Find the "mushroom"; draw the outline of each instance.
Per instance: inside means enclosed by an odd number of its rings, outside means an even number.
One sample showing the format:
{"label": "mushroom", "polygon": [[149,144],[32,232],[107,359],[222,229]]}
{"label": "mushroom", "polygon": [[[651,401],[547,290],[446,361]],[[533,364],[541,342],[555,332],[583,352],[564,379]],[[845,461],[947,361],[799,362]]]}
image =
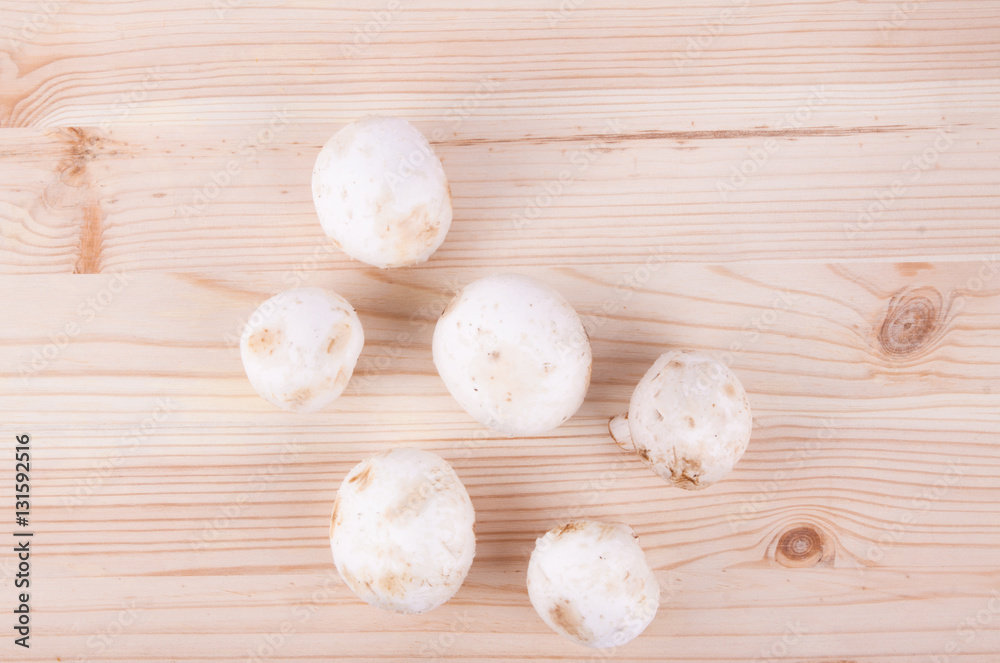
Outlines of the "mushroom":
{"label": "mushroom", "polygon": [[661,477],[672,485],[689,490],[697,490],[710,486],[724,477],[744,454],[751,436],[752,416],[746,393],[737,377],[721,362],[703,353],[690,351],[671,351],[661,355],[639,382],[632,394],[627,414],[620,414],[609,421],[610,432],[620,447],[637,455]]}
{"label": "mushroom", "polygon": [[244,329],[240,344],[241,358],[249,381],[260,396],[283,409],[299,412],[314,412],[328,405],[342,393],[352,374],[364,343],[363,329],[354,309],[348,301],[335,293],[316,287],[290,289],[265,301],[251,316]]}
{"label": "mushroom", "polygon": [[589,386],[592,358],[589,340],[580,319],[570,304],[558,292],[538,280],[518,274],[500,274],[483,278],[468,285],[454,297],[437,322],[432,345],[434,363],[449,392],[467,412],[485,426],[509,435],[527,436],[544,433],[562,424],[579,409]]}
{"label": "mushroom", "polygon": [[339,248],[353,258],[380,268],[398,267],[424,262],[442,244],[452,221],[451,195],[447,179],[440,161],[424,136],[408,122],[399,118],[375,117],[357,121],[342,128],[322,148],[315,163],[312,178],[313,199],[323,230]]}
{"label": "mushroom", "polygon": [[638,636],[653,619],[659,606],[659,585],[637,541],[638,537],[628,525],[584,520],[567,523],[551,530],[537,541],[528,565],[527,585],[530,601],[539,615],[553,630],[578,643],[597,648],[621,646]]}
{"label": "mushroom", "polygon": [[330,541],[336,568],[350,589],[362,600],[381,609],[410,614],[426,612],[448,601],[463,583],[475,555],[474,511],[466,489],[450,465],[436,454],[414,448],[402,447],[379,453],[356,465],[342,482],[334,504],[330,530]]}

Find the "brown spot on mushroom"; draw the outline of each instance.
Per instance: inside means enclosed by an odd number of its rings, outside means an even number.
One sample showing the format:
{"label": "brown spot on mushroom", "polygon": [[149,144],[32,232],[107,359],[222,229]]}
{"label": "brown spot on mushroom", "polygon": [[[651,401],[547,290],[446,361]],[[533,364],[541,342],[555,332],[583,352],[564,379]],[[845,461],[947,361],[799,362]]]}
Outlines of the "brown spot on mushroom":
{"label": "brown spot on mushroom", "polygon": [[695,422],[692,416],[686,416],[686,420],[690,428],[695,428]]}
{"label": "brown spot on mushroom", "polygon": [[555,531],[554,536],[558,537],[570,533],[583,530],[585,526],[585,523],[575,522],[570,522],[561,526]]}
{"label": "brown spot on mushroom", "polygon": [[349,379],[349,377],[344,369],[344,368],[339,369],[335,380],[335,384],[339,386],[345,386]]}
{"label": "brown spot on mushroom", "polygon": [[425,245],[429,245],[436,235],[440,226],[438,222],[427,219],[425,219],[417,235],[418,242]]}
{"label": "brown spot on mushroom", "polygon": [[336,347],[340,345],[345,344],[349,341],[352,335],[352,331],[349,322],[345,320],[332,328],[329,333],[329,341],[326,350],[326,354],[331,354]]}
{"label": "brown spot on mushroom", "polygon": [[670,467],[671,481],[675,486],[691,490],[705,487],[700,483],[700,477],[703,471],[703,467],[700,459],[679,458]]}
{"label": "brown spot on mushroom", "polygon": [[[395,249],[400,258],[410,259],[415,249],[422,251],[429,247],[433,242],[440,227],[440,222],[433,217],[425,205],[415,209],[406,217],[397,217],[392,225],[388,226],[382,236],[387,237],[395,236]],[[389,202],[388,198],[385,202]]]}
{"label": "brown spot on mushroom", "polygon": [[491,359],[495,361],[499,359],[501,353],[497,350],[495,350],[488,353],[488,355]]}
{"label": "brown spot on mushroom", "polygon": [[377,586],[392,596],[404,596],[406,588],[406,583],[403,577],[397,574],[391,573],[387,573],[378,579]]}
{"label": "brown spot on mushroom", "polygon": [[332,538],[336,524],[339,506],[340,496],[338,494],[334,502],[331,518],[330,531],[330,535]]}
{"label": "brown spot on mushroom", "polygon": [[735,397],[736,393],[736,390],[734,386],[731,382],[727,382],[724,387],[725,394],[731,397]]}
{"label": "brown spot on mushroom", "polygon": [[405,491],[398,501],[384,512],[386,521],[406,520],[421,512],[438,487],[438,479],[413,485],[410,489]]}
{"label": "brown spot on mushroom", "polygon": [[271,327],[265,327],[255,332],[249,337],[248,342],[249,349],[255,353],[271,355],[280,343],[283,330]]}
{"label": "brown spot on mushroom", "polygon": [[808,524],[794,526],[783,533],[779,538],[775,546],[775,560],[780,565],[789,568],[805,568],[829,564],[833,561],[834,551],[832,544],[826,536],[813,526]]}
{"label": "brown spot on mushroom", "polygon": [[583,624],[583,618],[579,611],[574,607],[565,599],[558,599],[551,609],[549,614],[550,618],[556,627],[571,637],[584,642],[589,642],[593,637],[589,630]]}
{"label": "brown spot on mushroom", "polygon": [[650,457],[649,450],[641,446],[637,446],[635,449],[636,454],[642,459],[647,462],[651,462]]}
{"label": "brown spot on mushroom", "polygon": [[296,390],[291,396],[290,401],[296,405],[303,405],[313,398],[313,392],[311,388],[306,387]]}
{"label": "brown spot on mushroom", "polygon": [[609,538],[614,535],[617,531],[615,527],[605,523],[598,523],[599,527],[601,531],[598,537],[598,541],[603,540]]}
{"label": "brown spot on mushroom", "polygon": [[371,581],[367,579],[357,578],[345,570],[341,574],[344,580],[355,594],[361,597],[369,596],[373,594]]}
{"label": "brown spot on mushroom", "polygon": [[891,358],[900,358],[912,356],[929,346],[942,331],[947,314],[941,294],[935,288],[922,288],[915,290],[905,289],[893,296],[887,307],[877,331],[877,341],[884,354]]}
{"label": "brown spot on mushroom", "polygon": [[363,470],[351,477],[348,481],[349,484],[354,483],[358,484],[356,488],[358,492],[364,491],[372,482],[372,467],[370,464],[366,464]]}

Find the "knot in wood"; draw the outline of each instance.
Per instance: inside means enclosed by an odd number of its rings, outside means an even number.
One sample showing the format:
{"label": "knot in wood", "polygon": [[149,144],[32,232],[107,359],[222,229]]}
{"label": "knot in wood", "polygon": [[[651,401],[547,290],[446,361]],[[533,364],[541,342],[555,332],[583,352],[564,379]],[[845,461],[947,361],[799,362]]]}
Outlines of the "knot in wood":
{"label": "knot in wood", "polygon": [[877,335],[880,347],[887,356],[900,358],[914,355],[927,346],[937,337],[943,325],[944,314],[941,295],[934,288],[924,288],[917,291],[905,291],[897,294],[889,302]]}
{"label": "knot in wood", "polygon": [[793,568],[810,567],[818,565],[822,562],[829,563],[832,557],[832,547],[825,536],[814,527],[810,525],[798,525],[784,532],[780,537],[775,548],[775,559],[782,566]]}

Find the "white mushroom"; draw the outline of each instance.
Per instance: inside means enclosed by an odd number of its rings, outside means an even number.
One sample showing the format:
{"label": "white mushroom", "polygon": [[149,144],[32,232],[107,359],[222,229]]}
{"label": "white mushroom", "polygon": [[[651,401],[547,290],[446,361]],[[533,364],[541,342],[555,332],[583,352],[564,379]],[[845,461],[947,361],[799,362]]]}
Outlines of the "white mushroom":
{"label": "white mushroom", "polygon": [[315,163],[312,179],[313,199],[323,230],[345,253],[356,259],[381,268],[405,266],[423,262],[442,244],[450,226],[452,213],[450,189],[441,163],[426,139],[416,128],[403,119],[374,117],[349,124],[336,133],[323,147]]}
{"label": "white mushroom", "polygon": [[365,602],[382,609],[403,613],[420,613],[433,609],[450,599],[463,583],[475,555],[474,512],[468,493],[450,465],[437,455],[423,450],[403,447],[380,453],[360,463],[349,472],[339,489],[331,517],[330,540],[336,568],[350,589]]}
{"label": "white mushroom", "polygon": [[432,346],[434,363],[450,393],[467,412],[485,426],[509,435],[527,436],[544,433],[562,424],[580,408],[589,385],[592,359],[588,337],[578,316],[570,304],[554,289],[532,278],[515,274],[501,274],[480,279],[470,284],[455,296],[436,324]]}
{"label": "white mushroom", "polygon": [[243,331],[240,346],[242,361],[250,383],[261,397],[283,409],[300,412],[314,412],[328,405],[342,393],[352,374],[364,343],[363,328],[351,304],[341,296],[320,288],[308,287],[288,290],[265,301],[250,318]]}
{"label": "white mushroom", "polygon": [[746,392],[737,377],[722,363],[710,356],[698,352],[670,351],[660,356],[639,382],[631,397],[628,413],[615,416],[610,423],[611,434],[622,448],[637,455],[665,480],[675,486],[690,490],[702,489],[722,479],[744,454],[751,436],[752,418]]}
{"label": "white mushroom", "polygon": [[629,526],[617,523],[609,524],[596,521],[576,521],[554,528],[537,541],[528,565],[527,586],[530,600],[540,617],[555,631],[578,643],[597,648],[620,647],[638,636],[653,619],[659,606],[659,585],[637,541],[638,537]]}

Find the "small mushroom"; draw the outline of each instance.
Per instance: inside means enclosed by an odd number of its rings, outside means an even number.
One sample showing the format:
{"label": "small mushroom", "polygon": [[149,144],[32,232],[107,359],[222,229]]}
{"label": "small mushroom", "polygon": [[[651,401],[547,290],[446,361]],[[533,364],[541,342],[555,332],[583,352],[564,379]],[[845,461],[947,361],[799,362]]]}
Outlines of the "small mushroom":
{"label": "small mushroom", "polygon": [[336,568],[350,589],[362,600],[381,609],[402,613],[422,613],[442,605],[457,592],[469,571],[475,553],[474,510],[466,489],[450,465],[436,454],[414,448],[402,447],[377,454],[358,464],[350,471],[339,488],[331,517],[330,540]]}
{"label": "small mushroom", "polygon": [[689,490],[698,490],[712,485],[729,473],[744,453],[751,437],[752,419],[746,392],[737,377],[722,363],[707,354],[690,351],[670,351],[660,356],[639,382],[631,396],[628,412],[612,418],[609,425],[611,434],[622,448],[637,455],[669,484]]}
{"label": "small mushroom", "polygon": [[597,521],[575,521],[554,528],[537,541],[528,565],[527,585],[530,601],[539,615],[553,630],[578,643],[597,648],[620,647],[638,636],[654,618],[659,606],[659,585],[631,528],[621,523],[610,524]]}
{"label": "small mushroom", "polygon": [[499,274],[480,279],[468,285],[454,297],[437,322],[432,343],[434,363],[449,392],[467,412],[485,426],[513,437],[542,434],[562,424],[579,409],[589,386],[592,358],[589,340],[579,317],[569,303],[557,291],[536,279],[516,274]]}
{"label": "small mushroom", "polygon": [[328,405],[343,392],[352,374],[364,343],[363,329],[354,309],[348,301],[335,293],[316,287],[290,289],[264,301],[250,318],[243,331],[240,346],[242,361],[249,381],[259,395],[278,407],[295,412],[314,412]]}
{"label": "small mushroom", "polygon": [[313,199],[324,232],[346,253],[353,258],[380,268],[400,267],[426,261],[443,242],[452,221],[452,209],[449,185],[440,161],[424,136],[404,119],[374,116],[342,127],[323,147],[315,163],[312,178]]}

